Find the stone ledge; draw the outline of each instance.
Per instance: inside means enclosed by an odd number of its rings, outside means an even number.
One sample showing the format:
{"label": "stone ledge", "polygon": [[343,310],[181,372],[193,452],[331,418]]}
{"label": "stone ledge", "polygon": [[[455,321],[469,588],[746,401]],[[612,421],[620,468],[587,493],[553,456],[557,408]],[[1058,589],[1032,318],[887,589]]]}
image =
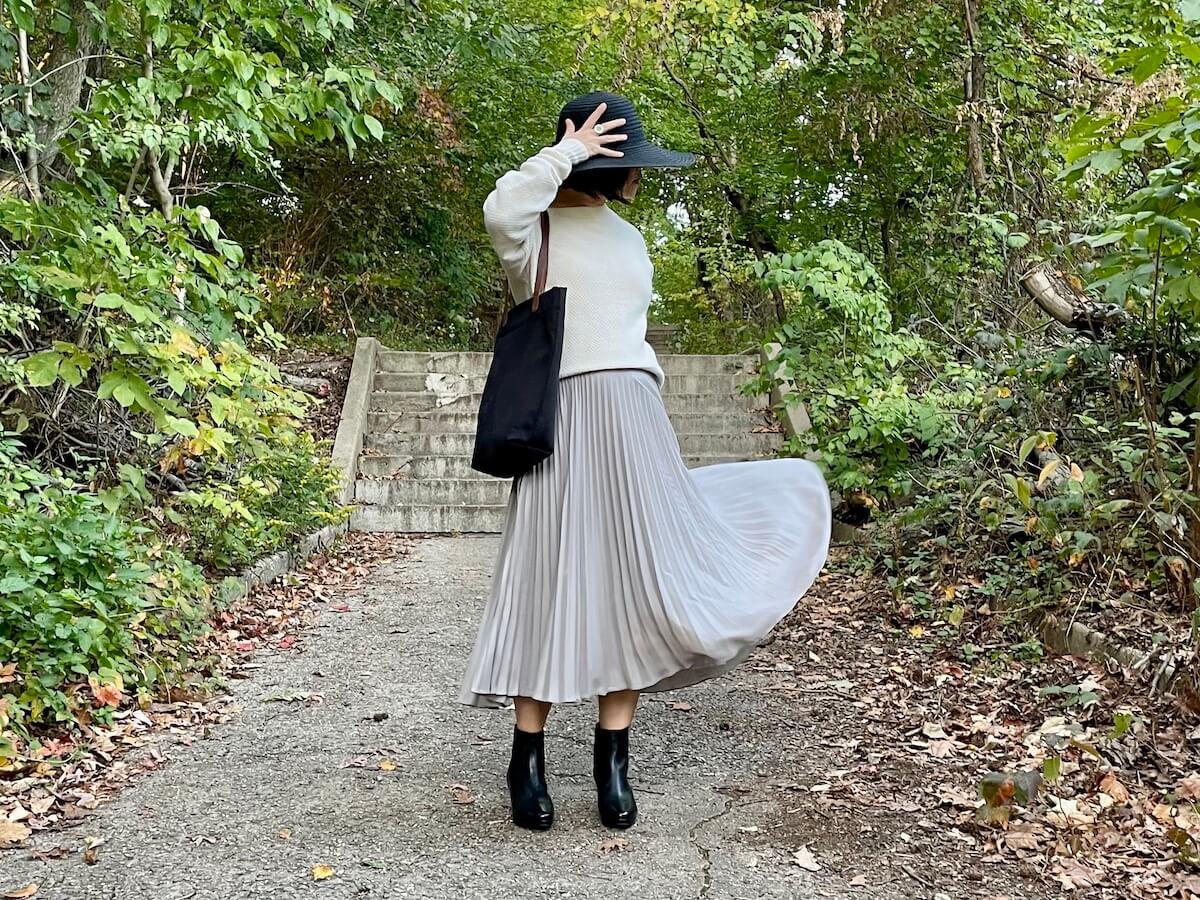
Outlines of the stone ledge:
{"label": "stone ledge", "polygon": [[325,527],[300,539],[294,548],[283,550],[262,558],[236,575],[228,576],[218,583],[215,590],[216,600],[219,606],[225,606],[248,595],[251,591],[297,569],[318,552],[331,545],[348,532],[348,521]]}
{"label": "stone ledge", "polygon": [[380,345],[374,337],[359,338],[356,344],[353,361],[331,458],[341,474],[339,502],[349,504],[353,499],[354,482],[357,474],[357,463],[362,447],[368,416]]}

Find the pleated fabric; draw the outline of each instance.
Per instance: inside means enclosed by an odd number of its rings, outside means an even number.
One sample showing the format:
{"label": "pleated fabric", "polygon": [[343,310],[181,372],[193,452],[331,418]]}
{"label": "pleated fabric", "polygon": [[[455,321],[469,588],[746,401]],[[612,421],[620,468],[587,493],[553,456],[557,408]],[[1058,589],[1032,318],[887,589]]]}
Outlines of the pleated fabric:
{"label": "pleated fabric", "polygon": [[518,695],[555,703],[573,702],[624,689],[656,691],[686,686],[728,671],[748,655],[814,582],[827,557],[831,525],[830,495],[818,467],[805,460],[775,459],[686,469],[655,378],[642,370],[588,372],[561,380],[554,455],[515,482],[483,620],[466,671],[459,701],[472,706],[502,706]]}

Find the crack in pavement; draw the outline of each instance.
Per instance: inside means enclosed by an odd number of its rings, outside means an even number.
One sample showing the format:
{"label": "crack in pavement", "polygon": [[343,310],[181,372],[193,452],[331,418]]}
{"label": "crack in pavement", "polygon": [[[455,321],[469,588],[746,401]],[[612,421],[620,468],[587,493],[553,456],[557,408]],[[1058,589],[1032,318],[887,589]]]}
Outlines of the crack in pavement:
{"label": "crack in pavement", "polygon": [[729,813],[733,808],[734,802],[733,798],[725,798],[723,809],[697,822],[689,831],[689,842],[699,852],[702,862],[702,883],[695,900],[705,900],[708,896],[712,886],[711,861],[711,849],[700,845],[697,840],[700,829],[716,821]]}

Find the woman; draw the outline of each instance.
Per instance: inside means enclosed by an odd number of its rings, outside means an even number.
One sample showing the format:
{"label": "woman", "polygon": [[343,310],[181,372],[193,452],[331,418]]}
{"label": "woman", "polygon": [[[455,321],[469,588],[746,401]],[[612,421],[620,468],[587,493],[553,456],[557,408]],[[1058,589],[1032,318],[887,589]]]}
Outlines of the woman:
{"label": "woman", "polygon": [[461,701],[475,706],[515,705],[516,719],[508,779],[514,823],[527,829],[548,830],[555,817],[544,774],[543,728],[552,704],[599,697],[593,768],[601,821],[610,828],[627,828],[635,823],[638,809],[627,778],[629,730],[640,693],[686,686],[727,671],[741,661],[808,589],[825,561],[830,531],[830,497],[817,467],[803,460],[775,460],[719,465],[687,471],[661,397],[663,373],[644,335],[652,293],[652,268],[641,233],[607,205],[634,199],[644,168],[683,167],[695,159],[648,143],[633,105],[623,97],[599,92],[571,100],[560,113],[556,142],[499,179],[484,206],[485,223],[516,298],[531,296],[541,239],[540,214],[550,211],[548,285],[567,287],[555,453],[514,484],[487,608],[465,677]]}

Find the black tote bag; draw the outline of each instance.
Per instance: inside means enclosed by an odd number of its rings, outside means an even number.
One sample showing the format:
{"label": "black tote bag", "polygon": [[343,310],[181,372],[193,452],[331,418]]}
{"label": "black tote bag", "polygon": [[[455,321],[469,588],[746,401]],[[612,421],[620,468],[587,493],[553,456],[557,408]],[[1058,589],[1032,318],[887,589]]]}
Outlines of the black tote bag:
{"label": "black tote bag", "polygon": [[501,478],[511,478],[524,474],[553,453],[566,298],[566,288],[545,289],[549,247],[549,217],[545,211],[540,216],[541,236],[533,297],[510,310],[497,334],[493,359],[485,384],[478,419],[472,466],[475,470]]}

